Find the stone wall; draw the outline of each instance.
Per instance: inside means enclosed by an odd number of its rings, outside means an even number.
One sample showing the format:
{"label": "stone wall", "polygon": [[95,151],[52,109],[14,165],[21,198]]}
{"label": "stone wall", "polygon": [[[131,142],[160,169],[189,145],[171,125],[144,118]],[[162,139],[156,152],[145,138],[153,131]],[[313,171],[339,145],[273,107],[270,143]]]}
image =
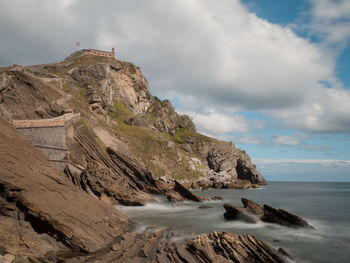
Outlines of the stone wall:
{"label": "stone wall", "polygon": [[68,113],[59,117],[51,119],[31,120],[13,120],[12,123],[18,131],[25,135],[30,142],[47,156],[49,161],[55,163],[58,169],[62,170],[66,167],[67,163],[67,157],[68,151],[66,147],[66,129],[69,124],[74,121],[80,119],[80,114]]}
{"label": "stone wall", "polygon": [[95,56],[100,56],[104,57],[113,58],[115,57],[114,49],[113,47],[112,52],[98,50],[92,49],[83,49],[82,51],[86,54],[92,55]]}

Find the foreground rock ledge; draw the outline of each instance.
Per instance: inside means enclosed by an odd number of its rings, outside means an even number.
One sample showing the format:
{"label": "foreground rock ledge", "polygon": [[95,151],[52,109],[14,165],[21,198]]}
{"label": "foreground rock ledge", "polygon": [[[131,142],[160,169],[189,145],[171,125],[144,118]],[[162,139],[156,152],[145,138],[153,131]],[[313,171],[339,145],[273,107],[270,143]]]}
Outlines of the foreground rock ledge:
{"label": "foreground rock ledge", "polygon": [[202,234],[191,240],[177,244],[173,240],[174,237],[179,238],[176,234],[168,230],[158,230],[151,233],[138,234],[134,233],[129,233],[122,236],[121,239],[114,243],[109,250],[102,253],[68,259],[66,263],[91,262],[120,262],[179,263],[204,263],[202,262],[214,263],[235,262],[235,263],[258,262],[274,263],[285,262],[283,255],[252,235],[239,235],[228,232],[213,232],[209,234]]}

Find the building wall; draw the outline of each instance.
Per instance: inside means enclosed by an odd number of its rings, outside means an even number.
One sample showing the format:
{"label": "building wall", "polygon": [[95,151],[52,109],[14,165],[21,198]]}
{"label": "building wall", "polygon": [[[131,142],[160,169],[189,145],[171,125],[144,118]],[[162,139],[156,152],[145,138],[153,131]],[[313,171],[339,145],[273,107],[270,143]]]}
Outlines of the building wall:
{"label": "building wall", "polygon": [[110,52],[97,50],[91,49],[84,49],[83,52],[87,54],[97,56],[101,56],[110,58],[114,58],[115,55],[114,52]]}

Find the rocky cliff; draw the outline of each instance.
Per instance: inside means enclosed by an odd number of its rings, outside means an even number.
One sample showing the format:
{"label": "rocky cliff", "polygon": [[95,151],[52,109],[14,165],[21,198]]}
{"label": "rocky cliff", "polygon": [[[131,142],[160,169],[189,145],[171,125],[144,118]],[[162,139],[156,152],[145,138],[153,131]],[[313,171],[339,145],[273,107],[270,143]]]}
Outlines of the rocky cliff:
{"label": "rocky cliff", "polygon": [[[129,240],[133,223],[124,215],[115,209],[111,204],[140,205],[153,200],[152,194],[165,194],[178,200],[182,198],[177,189],[194,188],[238,188],[255,187],[266,183],[245,152],[228,143],[199,134],[189,116],[177,114],[169,101],[162,101],[150,94],[147,81],[138,67],[131,63],[100,57],[89,56],[77,51],[60,63],[32,66],[14,66],[0,69],[0,220],[0,255],[4,252],[16,255],[16,258],[41,257],[45,255],[45,261],[53,252],[55,260],[62,259],[55,254],[67,251],[72,261],[82,254],[94,255],[92,260],[106,254],[123,235]],[[81,119],[67,125],[66,139],[69,152],[67,157],[68,165],[63,174],[52,166],[44,156],[9,124],[12,120],[41,119],[56,117],[69,112],[80,112]],[[200,249],[189,243],[179,255],[174,246],[172,252],[165,246],[167,257],[181,257],[185,250],[194,256],[193,262],[201,262]],[[147,247],[144,233],[136,240]]]}

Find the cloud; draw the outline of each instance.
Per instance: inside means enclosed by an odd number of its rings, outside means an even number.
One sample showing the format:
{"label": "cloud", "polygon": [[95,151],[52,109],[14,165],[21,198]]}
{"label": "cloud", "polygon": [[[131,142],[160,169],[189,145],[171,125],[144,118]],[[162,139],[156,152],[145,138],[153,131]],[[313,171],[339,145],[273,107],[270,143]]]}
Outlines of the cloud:
{"label": "cloud", "polygon": [[256,164],[264,165],[269,164],[288,164],[286,163],[293,164],[316,164],[325,166],[334,165],[345,166],[349,166],[350,168],[350,160],[344,160],[324,159],[255,159],[252,161]]}
{"label": "cloud", "polygon": [[241,135],[233,136],[234,142],[240,144],[251,144],[262,145],[266,145],[267,143],[266,138],[265,138],[262,136],[256,136],[249,134],[245,134]]}
{"label": "cloud", "polygon": [[270,146],[283,147],[295,147],[303,150],[318,151],[328,151],[333,149],[334,148],[330,146],[326,146],[311,144],[306,143],[303,139],[307,138],[306,137],[305,134],[302,134],[298,133],[300,134],[287,135],[277,134],[273,135],[269,144]]}
{"label": "cloud", "polygon": [[348,41],[350,37],[350,2],[347,0],[311,0],[313,7],[311,12],[312,18],[311,27],[312,33],[313,33],[325,39],[325,44],[331,45],[332,44],[344,44],[344,42]]}
{"label": "cloud", "polygon": [[272,144],[274,145],[281,146],[300,146],[301,144],[301,143],[300,139],[294,136],[290,136],[278,134],[278,135],[273,136],[272,140]]}
{"label": "cloud", "polygon": [[267,180],[299,181],[329,181],[350,182],[350,160],[334,160],[330,159],[326,160],[308,159],[252,159],[253,163],[257,165],[258,170],[260,170]]}
{"label": "cloud", "polygon": [[228,133],[237,132],[244,132],[248,131],[248,125],[247,120],[243,117],[236,115],[229,116],[224,114],[220,114],[213,109],[211,109],[205,114],[194,112],[190,112],[189,115],[192,116],[196,126],[199,129],[204,133],[210,135],[219,136],[223,136]]}
{"label": "cloud", "polygon": [[[1,2],[0,15],[2,42],[0,49],[0,60],[3,66],[14,63],[31,64],[48,62],[62,59],[74,50],[73,44],[78,40],[82,47],[109,49],[116,44],[117,58],[132,61],[141,67],[149,81],[151,90],[157,96],[168,98],[177,98],[182,106],[182,111],[192,114],[201,130],[213,134],[236,131],[245,131],[247,127],[246,120],[236,113],[240,111],[260,111],[279,120],[288,128],[312,133],[350,133],[350,92],[342,87],[334,75],[335,61],[334,53],[320,45],[313,43],[295,34],[291,28],[270,23],[251,13],[239,0],[222,0],[218,2],[207,0],[181,0],[117,1],[107,0],[102,3],[91,0],[65,0],[65,2],[36,0],[31,1],[16,0]],[[347,17],[347,13],[339,10],[327,1],[314,1],[314,22],[325,17],[330,21],[339,17],[343,19]],[[342,1],[344,11],[348,8],[347,1]],[[331,14],[327,14],[325,7],[331,7]],[[346,29],[339,28],[339,36]]]}

